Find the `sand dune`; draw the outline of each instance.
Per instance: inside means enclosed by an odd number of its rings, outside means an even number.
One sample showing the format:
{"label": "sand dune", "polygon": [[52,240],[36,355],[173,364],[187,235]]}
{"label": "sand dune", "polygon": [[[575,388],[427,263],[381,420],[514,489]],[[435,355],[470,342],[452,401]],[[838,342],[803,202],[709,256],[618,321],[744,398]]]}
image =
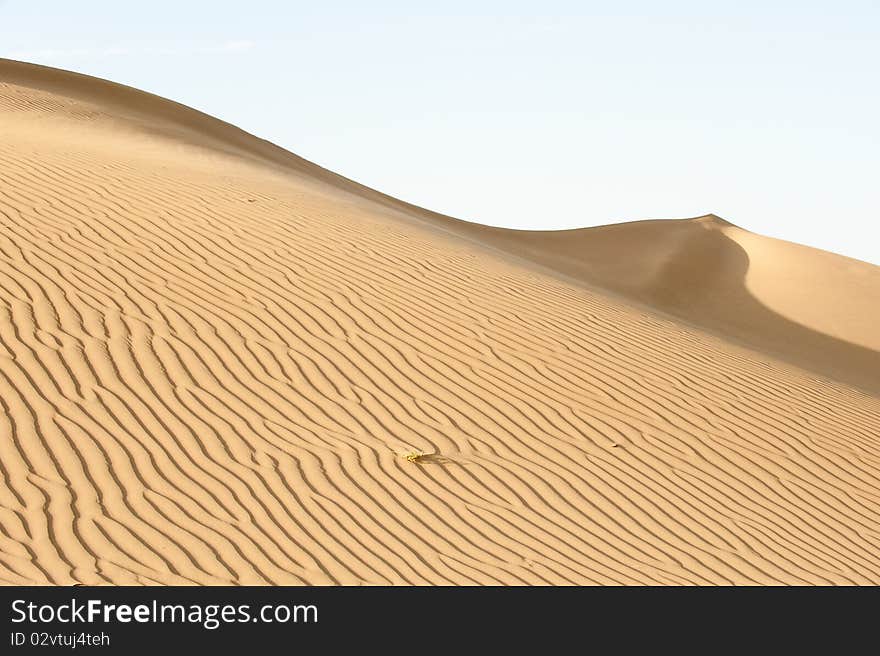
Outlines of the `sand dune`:
{"label": "sand dune", "polygon": [[469,224],[422,210],[356,184],[208,116],[136,90],[67,72],[0,60],[0,581],[4,583],[367,584],[880,583],[880,268],[746,232],[712,215],[683,221],[652,221],[554,233],[517,232]]}
{"label": "sand dune", "polygon": [[579,282],[596,286],[724,337],[809,370],[857,386],[875,395],[880,394],[880,307],[880,267],[838,255],[749,233],[712,214],[687,220],[646,221],[577,230],[549,232],[512,231],[481,226],[466,227],[468,234],[488,239],[504,252],[518,255]]}

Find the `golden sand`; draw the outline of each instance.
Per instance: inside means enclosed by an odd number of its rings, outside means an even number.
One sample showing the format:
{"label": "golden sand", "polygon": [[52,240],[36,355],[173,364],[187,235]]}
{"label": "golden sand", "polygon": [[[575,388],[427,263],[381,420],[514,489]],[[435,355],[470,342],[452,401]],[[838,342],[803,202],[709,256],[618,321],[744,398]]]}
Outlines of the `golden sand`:
{"label": "golden sand", "polygon": [[413,207],[351,182],[216,119],[140,91],[74,74],[0,59],[0,581],[10,584],[390,584],[669,584],[880,583],[880,267],[750,233],[711,215],[682,221],[650,221],[563,232],[520,232],[469,224]]}

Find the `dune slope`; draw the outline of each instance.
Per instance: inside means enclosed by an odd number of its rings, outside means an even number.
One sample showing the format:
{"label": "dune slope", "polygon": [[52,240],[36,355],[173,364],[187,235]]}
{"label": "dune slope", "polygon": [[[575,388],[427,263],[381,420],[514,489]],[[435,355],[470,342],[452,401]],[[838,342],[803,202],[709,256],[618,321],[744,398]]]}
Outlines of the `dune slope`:
{"label": "dune slope", "polygon": [[648,222],[561,233],[526,233],[474,226],[413,207],[351,182],[215,119],[142,92],[76,74],[0,60],[0,581],[7,583],[545,584],[880,583],[880,410],[876,298],[880,291],[877,267],[753,235],[711,216],[686,221]]}
{"label": "dune slope", "polygon": [[604,289],[712,332],[811,371],[861,388],[874,395],[880,394],[880,284],[880,267],[823,251],[752,234],[713,215],[684,220],[645,221],[574,230],[547,232],[513,231],[482,226],[464,227],[469,234],[488,241],[504,252],[514,254],[579,282]]}

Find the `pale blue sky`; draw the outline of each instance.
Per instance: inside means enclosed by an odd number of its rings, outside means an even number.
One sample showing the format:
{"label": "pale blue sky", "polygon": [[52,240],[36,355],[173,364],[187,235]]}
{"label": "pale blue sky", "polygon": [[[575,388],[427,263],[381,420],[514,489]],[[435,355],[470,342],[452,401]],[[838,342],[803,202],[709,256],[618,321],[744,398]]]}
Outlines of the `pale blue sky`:
{"label": "pale blue sky", "polygon": [[411,202],[464,219],[518,228],[557,229],[648,218],[688,217],[713,212],[747,229],[880,263],[880,1],[817,2],[561,2],[270,2],[147,2],[0,0],[0,55],[80,71],[151,91],[215,115],[344,175]]}

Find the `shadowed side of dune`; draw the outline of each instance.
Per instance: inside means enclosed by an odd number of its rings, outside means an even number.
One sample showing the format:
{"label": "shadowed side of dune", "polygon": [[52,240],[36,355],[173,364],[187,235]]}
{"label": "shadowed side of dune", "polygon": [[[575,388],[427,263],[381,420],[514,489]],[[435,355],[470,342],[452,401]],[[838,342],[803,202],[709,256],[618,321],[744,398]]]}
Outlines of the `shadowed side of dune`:
{"label": "shadowed side of dune", "polygon": [[605,289],[757,350],[761,351],[813,372],[860,388],[875,395],[880,394],[880,352],[830,336],[778,314],[757,300],[746,287],[745,280],[750,264],[748,251],[727,234],[740,229],[712,214],[695,219],[645,221],[566,231],[516,231],[482,226],[464,227],[464,231],[491,242],[495,247],[587,284]]}

